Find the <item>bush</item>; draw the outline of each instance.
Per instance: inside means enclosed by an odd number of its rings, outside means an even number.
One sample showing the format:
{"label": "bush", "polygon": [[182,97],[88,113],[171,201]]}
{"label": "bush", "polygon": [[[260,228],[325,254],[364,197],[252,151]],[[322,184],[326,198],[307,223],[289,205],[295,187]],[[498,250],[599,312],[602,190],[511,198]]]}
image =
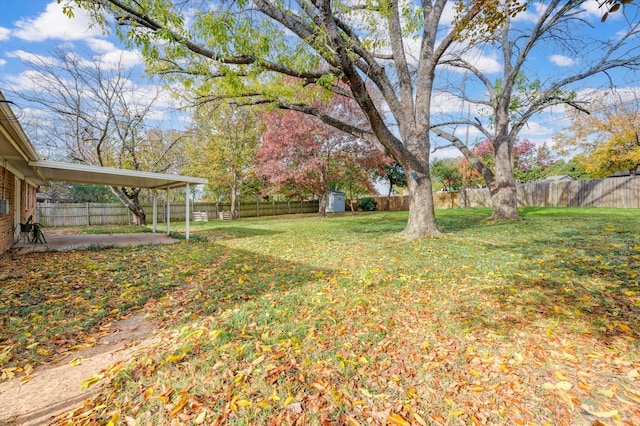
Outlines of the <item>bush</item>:
{"label": "bush", "polygon": [[360,200],[356,207],[357,211],[375,211],[377,206],[377,201],[371,198],[367,197]]}

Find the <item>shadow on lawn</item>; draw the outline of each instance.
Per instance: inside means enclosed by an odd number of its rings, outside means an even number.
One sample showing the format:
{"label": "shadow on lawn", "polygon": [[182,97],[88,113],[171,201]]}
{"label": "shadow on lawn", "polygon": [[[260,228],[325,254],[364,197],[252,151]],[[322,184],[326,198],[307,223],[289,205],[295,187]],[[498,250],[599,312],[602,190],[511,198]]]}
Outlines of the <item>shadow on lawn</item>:
{"label": "shadow on lawn", "polygon": [[165,246],[153,246],[39,254],[26,257],[18,264],[12,265],[12,273],[0,280],[0,349],[11,351],[4,354],[0,367],[50,360],[56,354],[87,341],[98,332],[101,326],[146,306],[148,310],[171,323],[200,314],[211,314],[257,298],[270,291],[280,295],[312,282],[327,279],[335,273],[331,270],[311,267],[213,243],[191,242]]}
{"label": "shadow on lawn", "polygon": [[199,231],[194,231],[198,234],[206,237],[213,241],[218,240],[226,239],[245,238],[257,236],[265,236],[278,234],[282,231],[274,231],[257,228],[243,227],[238,226],[234,227],[224,227]]}
{"label": "shadow on lawn", "polygon": [[623,232],[611,233],[607,239],[593,231],[565,230],[549,235],[549,239],[529,241],[525,244],[513,244],[506,247],[492,247],[487,255],[505,258],[515,253],[522,256],[522,261],[505,274],[500,284],[483,289],[481,297],[485,300],[486,309],[459,306],[454,313],[470,325],[478,324],[500,331],[517,328],[541,319],[553,319],[563,327],[594,335],[605,341],[618,336],[640,338],[640,329],[636,328],[640,321],[640,286],[637,274],[640,269],[640,253],[634,248],[631,233]]}

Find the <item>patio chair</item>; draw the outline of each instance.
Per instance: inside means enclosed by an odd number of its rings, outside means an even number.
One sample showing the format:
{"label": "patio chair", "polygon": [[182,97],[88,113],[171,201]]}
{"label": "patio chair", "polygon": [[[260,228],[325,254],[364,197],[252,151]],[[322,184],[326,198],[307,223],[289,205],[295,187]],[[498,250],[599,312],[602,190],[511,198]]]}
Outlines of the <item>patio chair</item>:
{"label": "patio chair", "polygon": [[20,223],[19,225],[20,229],[20,232],[16,241],[16,243],[22,241],[22,243],[31,243],[32,237],[33,228],[33,224],[27,223]]}

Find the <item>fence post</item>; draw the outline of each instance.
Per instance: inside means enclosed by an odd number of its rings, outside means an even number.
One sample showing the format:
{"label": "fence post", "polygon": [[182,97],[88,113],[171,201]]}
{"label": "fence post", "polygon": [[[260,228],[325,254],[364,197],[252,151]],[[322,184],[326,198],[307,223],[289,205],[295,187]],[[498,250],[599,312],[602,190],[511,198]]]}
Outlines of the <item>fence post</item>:
{"label": "fence post", "polygon": [[260,202],[258,201],[256,201],[256,217],[259,217],[260,215]]}
{"label": "fence post", "polygon": [[89,204],[90,203],[86,202],[86,226],[90,226],[90,219],[89,208]]}
{"label": "fence post", "polygon": [[275,201],[272,201],[272,216],[275,216]]}
{"label": "fence post", "polygon": [[54,203],[53,214],[53,225],[55,229],[57,226],[57,203]]}

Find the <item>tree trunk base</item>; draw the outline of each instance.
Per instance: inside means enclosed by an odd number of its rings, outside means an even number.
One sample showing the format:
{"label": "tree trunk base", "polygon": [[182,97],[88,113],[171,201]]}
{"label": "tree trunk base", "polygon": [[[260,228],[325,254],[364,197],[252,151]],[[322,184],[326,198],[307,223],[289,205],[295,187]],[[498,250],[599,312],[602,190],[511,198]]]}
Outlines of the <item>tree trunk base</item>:
{"label": "tree trunk base", "polygon": [[424,178],[419,181],[412,182],[410,186],[410,195],[409,216],[406,228],[402,231],[400,235],[409,240],[413,240],[427,236],[431,237],[441,235],[436,223],[435,217],[433,197],[431,182],[428,178]]}

